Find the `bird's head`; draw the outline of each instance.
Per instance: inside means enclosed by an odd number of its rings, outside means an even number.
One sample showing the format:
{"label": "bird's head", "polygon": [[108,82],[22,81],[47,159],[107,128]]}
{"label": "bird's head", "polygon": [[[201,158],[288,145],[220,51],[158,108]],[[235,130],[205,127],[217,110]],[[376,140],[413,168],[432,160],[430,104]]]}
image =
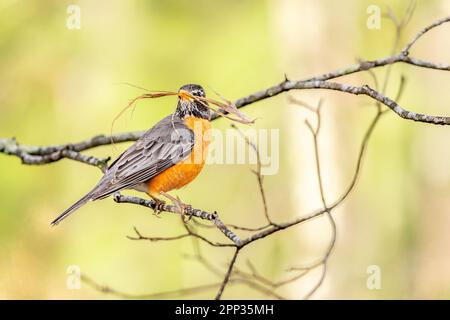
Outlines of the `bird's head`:
{"label": "bird's head", "polygon": [[178,91],[178,102],[176,112],[177,115],[182,118],[189,116],[194,116],[200,118],[206,119],[210,119],[211,113],[206,100],[197,99],[194,97],[204,98],[206,97],[204,89],[200,85],[194,84],[188,84],[181,87]]}

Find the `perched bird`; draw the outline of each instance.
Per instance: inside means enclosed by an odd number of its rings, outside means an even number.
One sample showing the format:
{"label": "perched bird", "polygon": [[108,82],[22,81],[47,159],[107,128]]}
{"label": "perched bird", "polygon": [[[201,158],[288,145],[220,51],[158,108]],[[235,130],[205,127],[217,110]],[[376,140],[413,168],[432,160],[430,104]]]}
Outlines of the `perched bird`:
{"label": "perched bird", "polygon": [[159,199],[160,194],[174,200],[167,192],[183,187],[195,179],[204,166],[207,150],[210,140],[210,121],[211,113],[206,101],[192,97],[205,97],[204,89],[200,85],[189,84],[181,87],[178,92],[178,101],[176,111],[163,119],[150,129],[138,140],[115,160],[108,168],[98,183],[94,188],[55,219],[51,224],[56,225],[87,202],[105,198],[123,189],[133,189],[145,192],[159,205],[164,202]]}

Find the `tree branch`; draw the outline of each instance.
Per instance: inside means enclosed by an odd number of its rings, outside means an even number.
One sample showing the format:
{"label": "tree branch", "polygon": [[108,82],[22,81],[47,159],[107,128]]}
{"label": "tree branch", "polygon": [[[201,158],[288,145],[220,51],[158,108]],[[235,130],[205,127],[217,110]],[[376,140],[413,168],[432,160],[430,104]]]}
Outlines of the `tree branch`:
{"label": "tree branch", "polygon": [[[296,89],[329,89],[354,94],[363,94],[387,106],[398,115],[405,119],[435,124],[450,124],[449,117],[427,115],[414,113],[400,106],[396,102],[367,86],[354,86],[329,82],[327,81],[348,75],[398,63],[406,63],[414,66],[445,71],[450,71],[450,64],[441,64],[422,60],[409,56],[409,51],[419,38],[434,28],[450,21],[450,16],[438,20],[419,31],[405,47],[397,54],[375,60],[366,60],[350,66],[299,81],[292,81],[286,78],[283,82],[241,98],[234,102],[237,109],[274,96],[284,92]],[[100,135],[77,143],[46,146],[34,146],[20,145],[13,139],[0,139],[0,152],[22,158],[28,155],[45,156],[65,149],[79,152],[100,146],[137,140],[143,135],[141,131],[116,134],[111,136]],[[40,161],[38,157],[24,164],[41,164],[56,161],[68,157],[65,153],[52,158]],[[215,114],[211,120],[217,120],[221,115]]]}
{"label": "tree branch", "polygon": [[[193,208],[190,206],[186,206],[184,214],[188,216],[205,220],[212,222],[223,234],[233,242],[235,246],[239,246],[241,241],[237,235],[233,232],[220,220],[218,215],[216,212],[212,213],[212,214],[202,210]],[[130,196],[123,195],[118,192],[114,196],[114,200],[118,203],[126,203],[138,205],[146,207],[155,210],[156,206],[155,201],[143,199],[138,197]],[[164,203],[163,205],[158,208],[161,212],[168,212],[178,214],[180,214],[180,210],[177,206]],[[232,244],[212,243],[215,246],[232,246]]]}
{"label": "tree branch", "polygon": [[[401,27],[411,18],[407,14],[401,22],[391,17],[396,25],[397,33],[393,51],[390,56],[371,61],[367,60],[350,66],[303,80],[295,81],[286,78],[283,82],[241,98],[235,101],[235,106],[240,108],[291,90],[320,89],[338,91],[349,94],[367,96],[377,104],[377,113],[370,124],[363,138],[357,158],[355,170],[349,185],[339,197],[332,204],[327,203],[324,191],[318,146],[318,136],[320,128],[320,115],[317,109],[318,126],[314,129],[308,122],[314,141],[316,167],[322,204],[322,208],[284,223],[273,223],[269,216],[266,196],[263,186],[259,158],[257,168],[255,172],[263,203],[264,212],[268,225],[253,228],[223,224],[216,212],[211,213],[188,206],[183,213],[193,218],[196,223],[205,226],[195,219],[203,220],[220,230],[232,243],[214,242],[194,231],[194,227],[184,223],[186,233],[170,237],[150,237],[142,235],[135,227],[136,236],[128,238],[132,240],[163,241],[176,241],[189,237],[216,247],[233,247],[235,251],[220,283],[192,288],[147,295],[130,295],[98,284],[86,277],[83,280],[98,290],[127,298],[154,298],[196,292],[219,287],[215,298],[219,300],[228,284],[240,282],[261,292],[270,293],[277,298],[282,297],[266,287],[274,289],[302,278],[309,271],[319,266],[324,266],[318,283],[308,292],[307,297],[313,294],[321,284],[325,276],[328,259],[335,243],[336,235],[336,228],[331,211],[343,202],[353,190],[361,170],[362,159],[371,136],[377,123],[386,110],[391,110],[401,118],[431,124],[450,125],[450,117],[415,113],[401,106],[397,102],[402,91],[404,81],[402,81],[397,98],[393,100],[384,94],[392,65],[399,63],[405,63],[417,67],[446,71],[450,71],[450,65],[421,60],[410,56],[410,52],[414,45],[421,37],[434,28],[450,21],[450,16],[436,21],[418,32],[399,53],[395,54],[400,36]],[[323,215],[328,216],[332,229],[332,237],[326,252],[319,261],[307,267],[293,268],[300,273],[286,280],[277,282],[269,281],[252,268],[251,273],[243,272],[235,266],[239,254],[243,248],[258,240],[265,238],[273,234],[311,220]],[[105,170],[109,158],[98,158],[81,153],[96,147],[137,140],[142,136],[143,132],[129,132],[109,136],[101,135],[76,143],[46,146],[35,146],[21,145],[14,139],[0,139],[0,153],[20,158],[24,164],[39,165],[51,163],[66,158]],[[372,74],[373,69],[388,66],[382,90],[378,91],[378,81],[374,89],[366,85],[358,86],[329,81],[347,75],[366,71]],[[156,205],[154,201],[116,193],[113,199],[118,203],[128,203],[155,209]],[[180,214],[180,208],[175,205],[164,204],[160,209],[164,212]],[[230,228],[253,233],[247,237],[241,239]],[[381,105],[385,105],[389,108],[382,112]],[[212,119],[219,119],[219,115],[215,114]],[[315,111],[313,107],[307,109]]]}

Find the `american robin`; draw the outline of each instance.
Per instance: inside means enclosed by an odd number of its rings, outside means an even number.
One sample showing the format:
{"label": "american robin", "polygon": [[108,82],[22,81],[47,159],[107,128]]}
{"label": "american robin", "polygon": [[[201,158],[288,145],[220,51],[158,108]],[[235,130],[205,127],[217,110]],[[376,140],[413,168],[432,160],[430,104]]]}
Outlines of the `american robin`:
{"label": "american robin", "polygon": [[160,194],[174,200],[167,192],[183,187],[195,179],[205,165],[206,153],[210,140],[210,121],[211,113],[206,101],[191,97],[205,97],[204,89],[200,85],[189,84],[181,87],[178,92],[178,101],[176,111],[163,119],[150,129],[138,140],[115,160],[108,168],[98,183],[92,190],[57,217],[51,224],[56,225],[87,202],[105,198],[120,190],[127,189],[133,189],[145,192],[160,205],[163,201],[159,200]]}

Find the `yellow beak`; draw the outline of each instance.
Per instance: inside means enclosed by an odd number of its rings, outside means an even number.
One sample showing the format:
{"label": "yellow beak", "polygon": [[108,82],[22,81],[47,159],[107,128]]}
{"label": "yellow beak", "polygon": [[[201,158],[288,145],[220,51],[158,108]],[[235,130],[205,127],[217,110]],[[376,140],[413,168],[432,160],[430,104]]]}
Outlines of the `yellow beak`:
{"label": "yellow beak", "polygon": [[189,92],[184,90],[180,90],[178,93],[178,97],[183,100],[187,101],[191,101],[193,100],[190,93]]}

